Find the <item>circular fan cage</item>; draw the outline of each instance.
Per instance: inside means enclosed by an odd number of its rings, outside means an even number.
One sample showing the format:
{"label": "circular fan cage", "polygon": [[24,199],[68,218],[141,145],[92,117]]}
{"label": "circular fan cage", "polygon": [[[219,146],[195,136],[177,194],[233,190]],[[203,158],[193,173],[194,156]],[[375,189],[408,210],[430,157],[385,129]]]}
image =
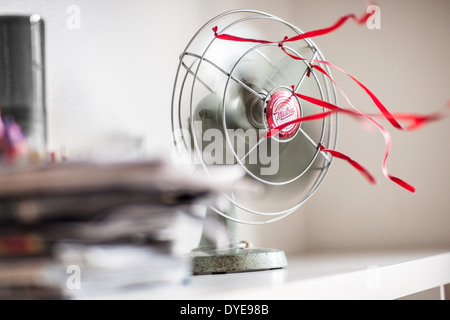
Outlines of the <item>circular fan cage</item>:
{"label": "circular fan cage", "polygon": [[[303,61],[295,60],[282,51],[277,42],[285,36],[291,37],[303,33],[299,28],[275,16],[262,12],[250,10],[237,10],[224,13],[210,20],[194,35],[181,55],[173,91],[172,104],[172,126],[175,148],[185,152],[210,175],[214,176],[212,165],[223,164],[241,167],[246,173],[247,178],[252,179],[264,189],[263,201],[244,192],[225,193],[225,198],[234,210],[211,207],[216,213],[232,221],[247,224],[263,224],[281,219],[292,213],[314,194],[325,177],[332,162],[332,156],[320,150],[320,144],[327,149],[334,149],[337,141],[338,119],[336,113],[326,118],[290,126],[271,137],[265,136],[272,127],[268,122],[267,109],[272,97],[288,92],[298,112],[290,117],[306,116],[322,112],[323,108],[297,98],[293,91],[332,103],[337,105],[336,90],[332,81],[324,75],[309,68],[310,60],[326,60],[311,39],[286,43],[284,47],[289,53],[309,60]],[[218,33],[248,38],[269,40],[275,43],[261,43],[229,41],[216,38],[212,29],[216,25]],[[328,65],[317,63],[331,75]]]}

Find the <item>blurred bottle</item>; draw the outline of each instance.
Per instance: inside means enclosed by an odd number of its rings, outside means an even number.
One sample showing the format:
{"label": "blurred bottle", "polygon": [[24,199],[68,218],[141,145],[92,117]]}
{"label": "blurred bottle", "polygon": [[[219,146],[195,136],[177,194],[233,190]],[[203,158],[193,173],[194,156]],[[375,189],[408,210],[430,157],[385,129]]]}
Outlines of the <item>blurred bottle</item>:
{"label": "blurred bottle", "polygon": [[47,131],[45,97],[45,61],[44,57],[45,37],[44,23],[40,16],[36,15],[29,16],[0,16],[0,112],[3,119],[13,117],[22,129],[26,137],[31,152],[38,155],[41,159],[46,156],[47,148]]}

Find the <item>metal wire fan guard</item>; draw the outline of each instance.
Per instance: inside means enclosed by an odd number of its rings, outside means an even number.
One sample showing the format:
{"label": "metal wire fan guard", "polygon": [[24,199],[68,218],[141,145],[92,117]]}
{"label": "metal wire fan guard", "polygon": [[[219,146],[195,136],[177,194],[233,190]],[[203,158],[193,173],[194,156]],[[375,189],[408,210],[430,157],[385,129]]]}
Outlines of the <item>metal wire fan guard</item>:
{"label": "metal wire fan guard", "polygon": [[[311,122],[303,122],[296,126],[290,126],[271,138],[264,138],[276,119],[268,117],[268,107],[274,98],[288,95],[293,102],[292,108],[285,115],[293,117],[306,116],[324,111],[319,107],[298,99],[292,93],[292,84],[296,91],[337,105],[336,91],[332,81],[322,74],[316,74],[309,66],[309,61],[296,61],[281,50],[276,41],[302,33],[297,27],[275,16],[262,12],[250,10],[236,10],[224,13],[210,20],[194,35],[181,55],[173,91],[172,104],[172,129],[176,149],[184,151],[209,174],[213,175],[209,167],[214,164],[225,164],[239,166],[244,169],[248,178],[256,181],[264,190],[264,201],[256,201],[247,195],[236,192],[224,195],[230,206],[226,209],[210,206],[206,218],[217,217],[228,228],[231,243],[229,249],[216,249],[203,236],[198,248],[193,251],[194,274],[217,273],[262,270],[286,267],[287,263],[285,252],[273,249],[258,249],[248,248],[237,239],[236,223],[253,224],[264,224],[279,220],[294,212],[316,191],[326,175],[332,161],[332,156],[320,150],[319,145],[333,150],[336,146],[338,123],[337,115]],[[309,38],[283,46],[289,53],[308,59],[325,61],[324,56]],[[218,25],[218,33],[232,34],[241,37],[274,41],[266,44],[219,40],[211,29]],[[212,152],[208,146],[209,140],[223,145],[223,149]],[[327,64],[318,64],[330,74]]]}

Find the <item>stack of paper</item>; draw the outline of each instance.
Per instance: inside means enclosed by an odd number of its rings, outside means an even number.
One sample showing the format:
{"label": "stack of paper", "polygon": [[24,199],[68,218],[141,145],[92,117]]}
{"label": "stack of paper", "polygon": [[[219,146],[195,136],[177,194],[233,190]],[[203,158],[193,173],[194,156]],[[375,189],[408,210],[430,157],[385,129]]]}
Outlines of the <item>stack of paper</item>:
{"label": "stack of paper", "polygon": [[[0,167],[0,298],[5,299],[93,297],[98,293],[102,294],[139,287],[184,282],[191,273],[191,265],[185,254],[185,238],[203,227],[204,220],[197,213],[198,207],[205,207],[213,201],[220,192],[230,188],[230,181],[222,183],[198,176],[194,179],[175,167],[160,161],[135,163],[64,163],[32,168]],[[225,230],[215,230],[209,234],[224,235]]]}

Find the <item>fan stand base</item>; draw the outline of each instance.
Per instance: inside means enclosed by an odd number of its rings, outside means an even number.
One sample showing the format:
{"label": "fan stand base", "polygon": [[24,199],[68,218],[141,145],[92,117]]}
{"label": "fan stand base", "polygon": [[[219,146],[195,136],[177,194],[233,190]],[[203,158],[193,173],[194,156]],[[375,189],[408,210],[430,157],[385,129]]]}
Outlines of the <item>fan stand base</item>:
{"label": "fan stand base", "polygon": [[217,249],[198,248],[192,252],[193,270],[193,275],[230,273],[276,269],[287,267],[287,259],[284,251],[275,249],[257,248],[239,248]]}

